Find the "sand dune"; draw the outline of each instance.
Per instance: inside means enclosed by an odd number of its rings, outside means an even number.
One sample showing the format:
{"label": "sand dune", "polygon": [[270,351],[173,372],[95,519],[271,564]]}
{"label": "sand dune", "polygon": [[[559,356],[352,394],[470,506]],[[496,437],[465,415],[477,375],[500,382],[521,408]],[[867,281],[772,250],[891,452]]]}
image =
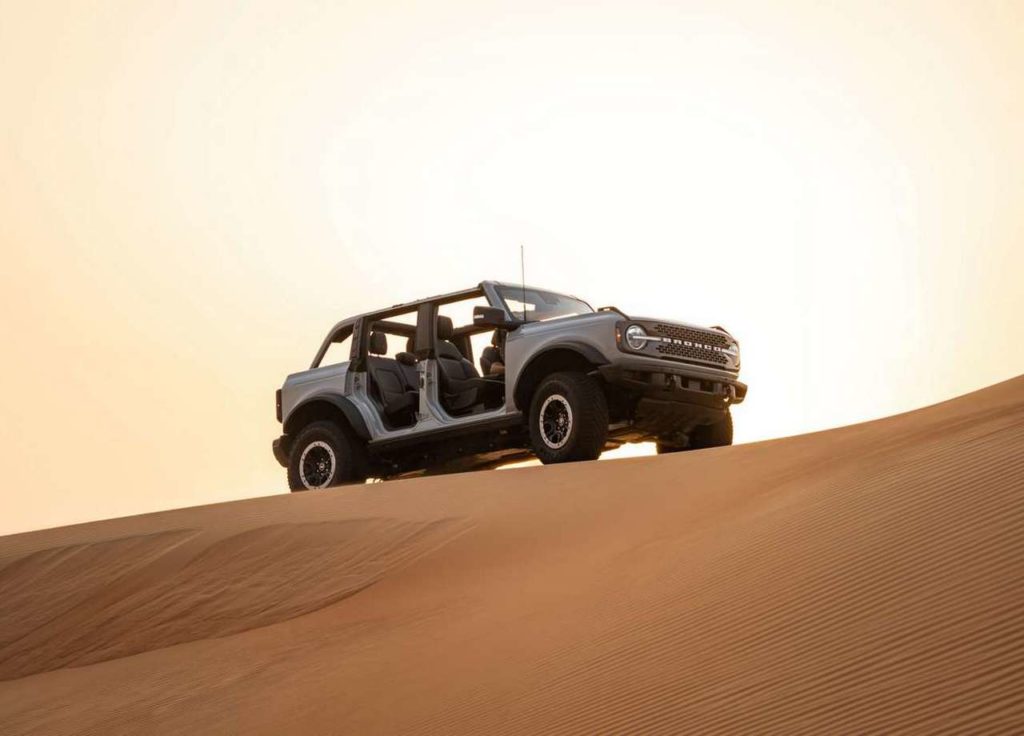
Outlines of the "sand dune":
{"label": "sand dune", "polygon": [[21,733],[647,733],[1024,732],[1024,377],[956,400],[877,422],[777,441],[662,457],[418,479],[337,491],[265,498],[62,528],[0,539],[0,732]]}

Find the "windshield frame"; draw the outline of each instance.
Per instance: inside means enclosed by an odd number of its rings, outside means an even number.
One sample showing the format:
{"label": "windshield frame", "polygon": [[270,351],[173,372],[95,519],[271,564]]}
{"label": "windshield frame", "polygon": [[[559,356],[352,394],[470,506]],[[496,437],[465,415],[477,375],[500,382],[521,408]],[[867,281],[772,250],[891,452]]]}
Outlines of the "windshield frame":
{"label": "windshield frame", "polygon": [[[508,284],[495,284],[495,293],[501,301],[501,305],[512,318],[523,323],[547,322],[585,314],[592,314],[597,312],[588,302],[577,297],[559,292],[541,288]],[[566,300],[582,306],[584,310],[561,314],[543,319],[536,319],[530,320],[526,318],[526,312],[514,310],[508,303],[507,298],[516,299],[517,293],[521,299],[524,292],[528,295],[532,293],[538,295],[547,295],[555,297],[561,300]]]}

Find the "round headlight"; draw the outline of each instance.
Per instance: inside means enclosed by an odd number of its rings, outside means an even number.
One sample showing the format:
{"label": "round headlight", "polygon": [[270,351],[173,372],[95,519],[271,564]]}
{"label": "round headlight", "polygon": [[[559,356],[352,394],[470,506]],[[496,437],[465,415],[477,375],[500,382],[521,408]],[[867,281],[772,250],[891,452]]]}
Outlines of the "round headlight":
{"label": "round headlight", "polygon": [[738,343],[733,342],[729,346],[727,353],[732,357],[733,361],[734,368],[738,369],[740,366],[740,349]]}
{"label": "round headlight", "polygon": [[625,331],[625,341],[628,347],[634,350],[642,350],[646,344],[646,340],[647,334],[643,328],[639,325],[633,324]]}

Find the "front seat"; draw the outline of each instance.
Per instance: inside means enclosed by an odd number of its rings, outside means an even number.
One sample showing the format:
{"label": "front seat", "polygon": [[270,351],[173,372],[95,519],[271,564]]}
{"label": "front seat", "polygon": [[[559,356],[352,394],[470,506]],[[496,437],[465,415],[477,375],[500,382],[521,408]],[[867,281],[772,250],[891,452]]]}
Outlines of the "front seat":
{"label": "front seat", "polygon": [[381,356],[387,353],[387,338],[383,332],[372,331],[369,340],[369,351],[372,355],[367,358],[367,365],[371,380],[376,390],[386,416],[398,424],[411,424],[414,419],[414,413],[419,403],[419,394],[409,383],[401,367],[397,361]]}
{"label": "front seat", "polygon": [[480,402],[480,396],[486,384],[470,361],[466,359],[451,341],[454,331],[452,320],[444,316],[437,316],[437,347],[436,351],[443,402],[447,410],[453,413],[464,412]]}
{"label": "front seat", "polygon": [[504,377],[504,360],[502,354],[502,350],[505,340],[504,331],[500,330],[496,330],[492,333],[490,345],[484,348],[480,357],[480,363],[483,375],[489,377]]}

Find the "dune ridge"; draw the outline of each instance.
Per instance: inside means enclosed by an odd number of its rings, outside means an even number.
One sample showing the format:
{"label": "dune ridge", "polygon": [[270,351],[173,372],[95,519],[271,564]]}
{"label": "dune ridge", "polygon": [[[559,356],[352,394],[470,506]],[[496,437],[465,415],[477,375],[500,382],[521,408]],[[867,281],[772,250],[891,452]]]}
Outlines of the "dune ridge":
{"label": "dune ridge", "polygon": [[1015,733],[1024,728],[1024,377],[952,401],[879,421],[781,440],[670,456],[409,480],[333,492],[264,498],[0,538],[0,720],[6,733],[350,732],[355,733]]}
{"label": "dune ridge", "polygon": [[[13,621],[31,610],[49,610],[53,615],[21,632],[13,625],[0,640],[0,681],[63,667],[80,666],[194,640],[225,636],[303,615],[366,589],[392,568],[438,544],[455,531],[447,520],[422,523],[373,518],[261,526],[219,539],[189,557],[177,553],[200,533],[169,532],[42,550],[0,569],[0,577],[15,594],[0,609],[1,616],[10,608]],[[106,566],[114,556],[129,556],[137,563]],[[90,574],[81,578],[79,571],[87,567]],[[74,587],[74,595],[68,595],[68,580]]]}

